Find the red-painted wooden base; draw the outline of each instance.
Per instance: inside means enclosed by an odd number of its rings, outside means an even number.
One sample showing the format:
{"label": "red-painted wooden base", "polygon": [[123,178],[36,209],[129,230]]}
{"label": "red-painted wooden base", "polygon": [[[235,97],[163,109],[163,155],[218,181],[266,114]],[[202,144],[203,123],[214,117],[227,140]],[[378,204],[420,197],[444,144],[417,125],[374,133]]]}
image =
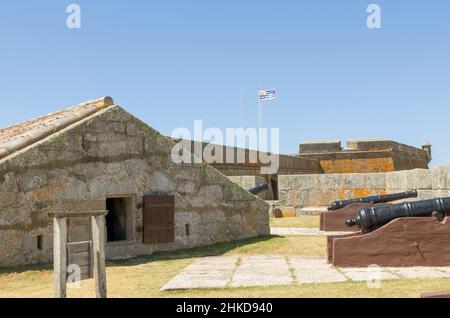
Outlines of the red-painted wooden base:
{"label": "red-painted wooden base", "polygon": [[425,293],[421,294],[421,298],[450,298],[450,291],[444,291],[442,292],[435,292]]}
{"label": "red-painted wooden base", "polygon": [[372,232],[367,234],[355,233],[347,236],[333,237],[328,237],[328,259],[334,266],[345,267],[365,267],[375,264],[381,266],[403,267],[414,266],[450,266],[450,218],[445,218],[442,223],[432,217],[418,217],[416,218],[399,218]]}
{"label": "red-painted wooden base", "polygon": [[354,229],[347,227],[345,223],[348,218],[354,218],[357,214],[359,209],[363,207],[370,207],[374,204],[360,203],[354,203],[344,208],[334,211],[330,211],[321,213],[320,218],[320,231],[354,231]]}

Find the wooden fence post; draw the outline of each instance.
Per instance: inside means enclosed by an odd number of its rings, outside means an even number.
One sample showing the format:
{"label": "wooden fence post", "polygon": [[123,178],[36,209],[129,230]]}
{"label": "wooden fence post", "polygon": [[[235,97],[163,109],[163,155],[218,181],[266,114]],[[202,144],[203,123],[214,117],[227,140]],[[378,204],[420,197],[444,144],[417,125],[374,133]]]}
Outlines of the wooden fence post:
{"label": "wooden fence post", "polygon": [[55,298],[66,298],[67,263],[67,217],[59,218],[56,217],[53,219],[54,233],[54,286]]}
{"label": "wooden fence post", "polygon": [[105,219],[105,215],[98,215],[96,216],[92,216],[93,244],[94,264],[94,275],[96,287],[96,298],[106,298],[107,296],[106,278],[105,251],[106,246]]}

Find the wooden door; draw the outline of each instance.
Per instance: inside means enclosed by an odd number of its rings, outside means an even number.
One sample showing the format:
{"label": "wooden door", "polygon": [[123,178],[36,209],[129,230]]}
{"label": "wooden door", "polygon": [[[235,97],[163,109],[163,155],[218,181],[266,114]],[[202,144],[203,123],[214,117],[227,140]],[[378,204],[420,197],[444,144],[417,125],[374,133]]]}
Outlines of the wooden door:
{"label": "wooden door", "polygon": [[174,242],[175,238],[174,230],[175,224],[174,225],[175,203],[174,196],[165,196],[149,195],[144,197],[144,216],[143,214],[144,236],[143,241],[145,244],[162,243],[167,243]]}

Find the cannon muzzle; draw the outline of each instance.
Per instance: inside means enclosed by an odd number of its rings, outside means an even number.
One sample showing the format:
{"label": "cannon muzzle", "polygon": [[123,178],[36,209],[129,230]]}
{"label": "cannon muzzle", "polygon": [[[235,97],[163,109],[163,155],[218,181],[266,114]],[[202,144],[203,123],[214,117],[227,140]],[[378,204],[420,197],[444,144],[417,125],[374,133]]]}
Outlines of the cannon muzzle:
{"label": "cannon muzzle", "polygon": [[364,197],[354,199],[334,201],[328,209],[330,211],[334,211],[345,207],[351,204],[356,203],[365,203],[374,204],[385,203],[403,199],[410,198],[416,198],[418,195],[417,190],[413,189],[415,190],[410,190],[405,192],[397,193],[382,195],[375,195]]}
{"label": "cannon muzzle", "polygon": [[405,217],[429,217],[433,216],[441,220],[446,216],[450,214],[450,197],[445,198],[440,198],[411,202],[406,202],[398,204],[388,205],[383,205],[370,207],[366,207],[359,209],[357,216],[346,221],[347,226],[351,227],[357,225],[362,233],[368,233],[386,224],[395,219]]}
{"label": "cannon muzzle", "polygon": [[266,182],[248,190],[251,193],[255,195],[257,195],[263,192],[268,190],[269,188],[269,186]]}

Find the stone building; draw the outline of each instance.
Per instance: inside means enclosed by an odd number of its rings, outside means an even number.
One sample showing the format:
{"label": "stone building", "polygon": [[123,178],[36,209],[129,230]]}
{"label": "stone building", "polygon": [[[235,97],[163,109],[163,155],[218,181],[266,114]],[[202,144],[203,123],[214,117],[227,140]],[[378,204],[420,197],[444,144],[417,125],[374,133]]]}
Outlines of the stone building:
{"label": "stone building", "polygon": [[[102,98],[0,130],[0,242],[0,267],[51,261],[53,233],[51,221],[46,212],[67,211],[73,213],[96,210],[108,210],[107,222],[107,258],[123,258],[150,254],[156,251],[191,247],[269,234],[268,217],[269,206],[262,200],[234,183],[213,167],[202,163],[174,164],[170,155],[175,143],[113,103],[112,98]],[[90,240],[90,221],[72,217],[69,221],[69,242]]]}

